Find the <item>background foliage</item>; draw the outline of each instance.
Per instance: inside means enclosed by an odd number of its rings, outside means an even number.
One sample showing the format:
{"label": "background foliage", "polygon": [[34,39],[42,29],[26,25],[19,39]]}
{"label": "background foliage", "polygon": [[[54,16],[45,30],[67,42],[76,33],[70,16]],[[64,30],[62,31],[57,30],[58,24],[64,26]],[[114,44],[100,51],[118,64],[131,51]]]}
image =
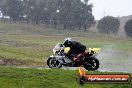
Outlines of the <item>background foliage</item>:
{"label": "background foliage", "polygon": [[132,19],[131,19],[127,21],[125,25],[125,31],[127,35],[127,36],[132,37]]}
{"label": "background foliage", "polygon": [[27,23],[42,24],[49,25],[55,27],[55,28],[59,26],[63,27],[65,29],[75,29],[75,28],[79,29],[83,29],[85,30],[93,25],[94,25],[94,17],[92,14],[92,4],[89,4],[88,0],[86,0],[83,2],[80,0],[2,0],[0,5],[3,16],[9,16],[11,20],[15,21],[19,21],[23,20],[27,22]]}
{"label": "background foliage", "polygon": [[97,27],[99,32],[102,33],[108,33],[106,34],[113,33],[117,33],[120,25],[120,23],[118,19],[111,16],[107,16],[107,17],[102,18],[99,22]]}

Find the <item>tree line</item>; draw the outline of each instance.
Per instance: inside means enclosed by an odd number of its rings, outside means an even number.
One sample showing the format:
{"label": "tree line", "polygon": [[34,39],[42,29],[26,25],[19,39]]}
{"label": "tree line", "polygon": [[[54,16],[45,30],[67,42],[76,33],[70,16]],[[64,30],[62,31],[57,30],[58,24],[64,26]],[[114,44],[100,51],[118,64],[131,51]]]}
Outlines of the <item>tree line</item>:
{"label": "tree line", "polygon": [[[97,26],[99,34],[100,33],[113,34],[117,34],[119,30],[120,24],[120,22],[118,18],[110,16],[105,16],[107,17],[104,17],[100,20],[99,21]],[[132,19],[129,20],[125,23],[124,28],[125,32],[128,37],[132,37]]]}
{"label": "tree line", "polygon": [[[77,29],[80,30],[85,30],[89,28],[94,25],[95,25],[95,21],[94,17],[92,13],[92,8],[93,6],[90,2],[89,4],[89,0],[83,0],[85,1],[79,0],[0,0],[0,10],[2,13],[4,19],[4,16],[9,16],[10,20],[15,21],[13,22],[20,21],[24,21],[28,23],[37,24],[42,24],[54,27],[55,28],[60,27],[64,29],[68,29],[73,30]],[[98,23],[97,28],[99,33],[106,33],[108,34],[112,33],[117,34],[120,26],[120,22],[119,19],[111,16],[106,16],[99,20]],[[132,35],[132,21],[130,20],[129,20],[124,27],[125,29],[126,34],[131,37]]]}
{"label": "tree line", "polygon": [[15,22],[16,21],[26,21],[27,23],[40,24],[50,25],[56,28],[57,26],[62,27],[65,29],[77,29],[81,30],[81,29],[85,30],[95,24],[95,22],[94,17],[92,13],[92,9],[93,5],[89,3],[89,0],[83,0],[85,1],[79,0],[0,0],[0,11],[2,12],[3,16],[9,16],[11,20]]}

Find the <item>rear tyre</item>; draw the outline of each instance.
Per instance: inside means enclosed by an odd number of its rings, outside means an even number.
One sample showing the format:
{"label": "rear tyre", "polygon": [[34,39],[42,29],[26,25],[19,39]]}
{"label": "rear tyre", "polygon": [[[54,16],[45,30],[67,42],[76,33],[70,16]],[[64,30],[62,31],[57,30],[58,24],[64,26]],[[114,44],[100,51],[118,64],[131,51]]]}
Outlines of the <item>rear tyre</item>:
{"label": "rear tyre", "polygon": [[83,65],[86,70],[90,71],[94,71],[98,69],[99,67],[99,60],[97,58],[93,57],[87,57],[89,58],[85,58],[84,65]]}
{"label": "rear tyre", "polygon": [[49,68],[53,68],[51,69],[56,68],[61,68],[62,66],[62,64],[53,57],[49,57],[47,61],[47,66],[48,64]]}

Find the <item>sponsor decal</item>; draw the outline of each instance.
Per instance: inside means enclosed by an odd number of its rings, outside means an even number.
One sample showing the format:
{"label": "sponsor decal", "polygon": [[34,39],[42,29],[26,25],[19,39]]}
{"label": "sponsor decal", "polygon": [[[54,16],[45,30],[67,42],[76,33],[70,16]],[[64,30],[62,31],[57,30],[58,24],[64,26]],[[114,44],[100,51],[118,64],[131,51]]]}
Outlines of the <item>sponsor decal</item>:
{"label": "sponsor decal", "polygon": [[118,84],[130,83],[131,79],[130,75],[128,74],[92,74],[94,75],[90,74],[86,74],[85,69],[81,67],[79,69],[79,74],[77,78],[77,82],[80,84],[89,83],[120,83]]}

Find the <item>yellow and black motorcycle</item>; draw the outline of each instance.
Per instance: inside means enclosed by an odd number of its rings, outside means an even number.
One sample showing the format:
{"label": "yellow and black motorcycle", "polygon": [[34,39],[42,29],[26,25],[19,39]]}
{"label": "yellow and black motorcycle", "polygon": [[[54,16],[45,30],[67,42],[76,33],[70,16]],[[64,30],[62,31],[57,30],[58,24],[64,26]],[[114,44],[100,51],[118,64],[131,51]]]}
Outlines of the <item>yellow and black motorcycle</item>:
{"label": "yellow and black motorcycle", "polygon": [[61,65],[72,67],[76,67],[83,66],[85,69],[90,71],[91,70],[93,71],[98,69],[99,67],[99,61],[96,57],[100,49],[101,48],[89,48],[89,50],[83,53],[83,55],[79,58],[79,62],[78,60],[77,62],[72,59],[73,58],[77,56],[75,55],[73,55],[70,59],[67,55],[67,54],[70,50],[70,47],[64,47],[64,45],[60,43],[58,43],[53,50],[53,55],[50,56],[47,61],[47,65],[51,68],[60,68],[63,66]]}

